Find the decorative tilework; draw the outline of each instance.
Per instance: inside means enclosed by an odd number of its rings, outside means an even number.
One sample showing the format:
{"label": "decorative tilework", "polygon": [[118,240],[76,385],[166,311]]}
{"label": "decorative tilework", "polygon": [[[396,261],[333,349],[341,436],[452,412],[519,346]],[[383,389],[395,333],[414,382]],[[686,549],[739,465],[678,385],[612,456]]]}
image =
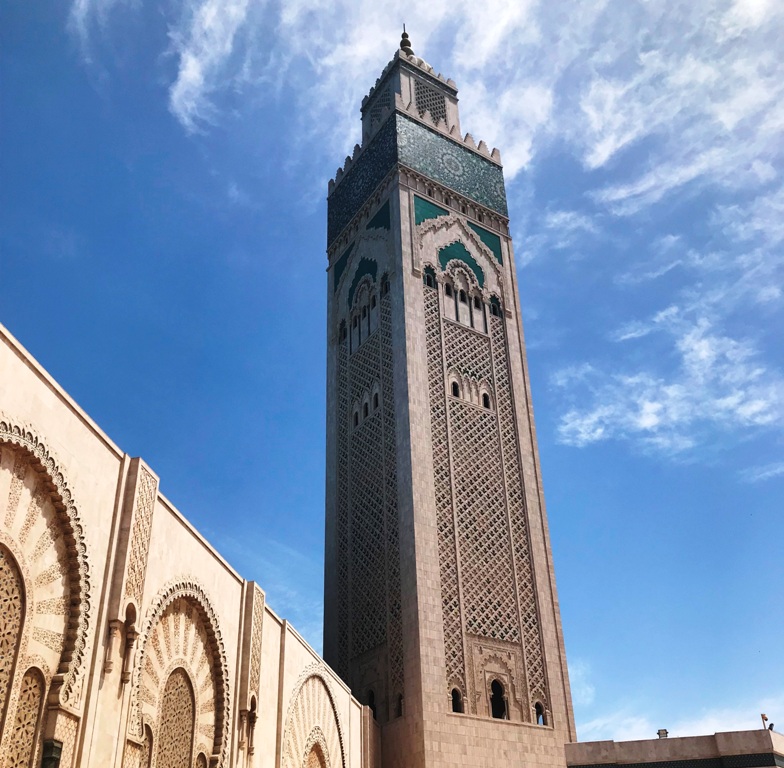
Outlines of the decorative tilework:
{"label": "decorative tilework", "polygon": [[375,261],[368,259],[362,258],[359,263],[348,294],[348,306],[352,307],[354,293],[361,279],[366,275],[370,275],[375,282],[378,267]]}
{"label": "decorative tilework", "polygon": [[365,229],[384,229],[389,231],[391,228],[390,207],[388,199],[368,223]]}
{"label": "decorative tilework", "polygon": [[494,255],[499,263],[503,264],[501,245],[501,241],[499,236],[481,227],[470,222],[467,222],[469,227],[478,235],[480,239],[490,250]]}
{"label": "decorative tilework", "polygon": [[397,161],[397,154],[395,134],[396,121],[391,119],[382,127],[336,186],[328,200],[328,211],[327,240],[329,245],[342,231]]}
{"label": "decorative tilework", "polygon": [[446,137],[398,113],[395,118],[397,129],[397,144],[398,162],[433,179],[460,194],[506,217],[508,212],[502,168],[493,162],[460,145]]}
{"label": "decorative tilework", "polygon": [[443,248],[439,252],[439,259],[442,269],[445,269],[450,260],[459,260],[465,263],[473,272],[481,289],[484,285],[484,272],[469,252],[461,242],[457,241]]}
{"label": "decorative tilework", "polygon": [[337,259],[333,267],[333,292],[337,291],[341,277],[347,265],[351,253],[354,247],[354,242],[348,246],[341,256]]}
{"label": "decorative tilework", "polygon": [[414,200],[415,223],[418,225],[427,220],[437,218],[444,215],[448,215],[449,211],[427,200],[415,195]]}

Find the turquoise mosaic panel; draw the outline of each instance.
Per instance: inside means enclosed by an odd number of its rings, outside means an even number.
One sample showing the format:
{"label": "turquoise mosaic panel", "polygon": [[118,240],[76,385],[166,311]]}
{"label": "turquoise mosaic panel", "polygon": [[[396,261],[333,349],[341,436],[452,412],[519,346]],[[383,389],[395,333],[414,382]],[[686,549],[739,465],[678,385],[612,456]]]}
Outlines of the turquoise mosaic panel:
{"label": "turquoise mosaic panel", "polygon": [[508,212],[502,168],[452,140],[398,113],[395,117],[397,128],[397,142],[398,162],[417,171],[463,195],[506,217]]}
{"label": "turquoise mosaic panel", "polygon": [[333,267],[333,293],[337,291],[341,277],[348,263],[348,260],[355,244],[353,242],[336,261]]}
{"label": "turquoise mosaic panel", "polygon": [[390,207],[388,199],[367,224],[365,229],[381,229],[390,230],[391,228]]}
{"label": "turquoise mosaic panel", "polygon": [[467,249],[461,242],[457,241],[443,248],[439,251],[439,261],[443,270],[450,261],[456,259],[461,261],[469,267],[474,274],[480,287],[484,287],[484,272]]}
{"label": "turquoise mosaic panel", "polygon": [[469,227],[477,234],[482,242],[489,248],[496,258],[499,263],[503,264],[501,244],[501,240],[500,237],[489,231],[470,222],[468,222]]}
{"label": "turquoise mosaic panel", "polygon": [[366,258],[362,258],[359,263],[350,288],[348,296],[348,305],[350,308],[353,304],[353,299],[355,291],[360,281],[366,275],[370,275],[375,282],[377,274],[377,265],[375,261]]}
{"label": "turquoise mosaic panel", "polygon": [[434,204],[434,203],[415,195],[414,200],[415,221],[417,226],[427,220],[437,218],[444,215],[448,215],[449,211]]}

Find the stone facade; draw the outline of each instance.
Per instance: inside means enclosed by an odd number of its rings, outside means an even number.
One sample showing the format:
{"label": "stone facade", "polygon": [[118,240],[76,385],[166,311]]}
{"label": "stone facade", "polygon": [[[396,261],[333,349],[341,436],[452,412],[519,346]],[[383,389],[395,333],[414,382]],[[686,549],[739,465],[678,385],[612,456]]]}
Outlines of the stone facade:
{"label": "stone facade", "polygon": [[363,140],[329,186],[327,505],[324,656],[380,722],[383,766],[563,764],[563,743],[576,739],[536,445],[500,153],[459,134],[457,88],[404,46],[393,58],[363,104]]}
{"label": "stone facade", "polygon": [[236,574],[159,491],[158,476],[140,459],[126,456],[0,325],[0,768],[55,768],[183,768],[290,768],[378,768],[378,729],[370,713],[285,620],[269,610],[260,587]]}

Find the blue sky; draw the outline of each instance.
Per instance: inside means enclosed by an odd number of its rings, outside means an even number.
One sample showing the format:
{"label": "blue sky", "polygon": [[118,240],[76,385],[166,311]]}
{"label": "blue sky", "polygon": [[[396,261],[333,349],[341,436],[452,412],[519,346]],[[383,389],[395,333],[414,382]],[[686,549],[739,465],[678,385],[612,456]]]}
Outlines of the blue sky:
{"label": "blue sky", "polygon": [[162,490],[245,577],[260,581],[271,604],[320,649],[323,540],[326,184],[359,137],[359,103],[397,47],[401,22],[406,20],[415,51],[459,85],[462,128],[502,150],[510,202],[544,481],[580,739],[652,737],[660,726],[677,735],[758,726],[761,710],[784,726],[784,557],[784,346],[781,341],[784,300],[784,6],[775,0],[673,2],[485,0],[435,0],[415,4],[385,0],[168,0],[158,4],[140,0],[8,1],[0,9],[1,94],[0,319],[127,453],[143,456],[162,477]]}

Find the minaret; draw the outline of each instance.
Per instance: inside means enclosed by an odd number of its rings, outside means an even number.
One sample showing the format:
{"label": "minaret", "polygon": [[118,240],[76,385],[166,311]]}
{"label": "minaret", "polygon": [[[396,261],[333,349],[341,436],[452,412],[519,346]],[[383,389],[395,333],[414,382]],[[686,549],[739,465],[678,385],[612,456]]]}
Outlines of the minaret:
{"label": "minaret", "polygon": [[457,87],[415,54],[405,31],[399,48],[362,104],[362,140],[328,187],[328,362],[325,616],[324,657],[373,711],[381,730],[383,768],[565,765],[563,744],[576,739],[537,450],[500,152],[460,132]]}

